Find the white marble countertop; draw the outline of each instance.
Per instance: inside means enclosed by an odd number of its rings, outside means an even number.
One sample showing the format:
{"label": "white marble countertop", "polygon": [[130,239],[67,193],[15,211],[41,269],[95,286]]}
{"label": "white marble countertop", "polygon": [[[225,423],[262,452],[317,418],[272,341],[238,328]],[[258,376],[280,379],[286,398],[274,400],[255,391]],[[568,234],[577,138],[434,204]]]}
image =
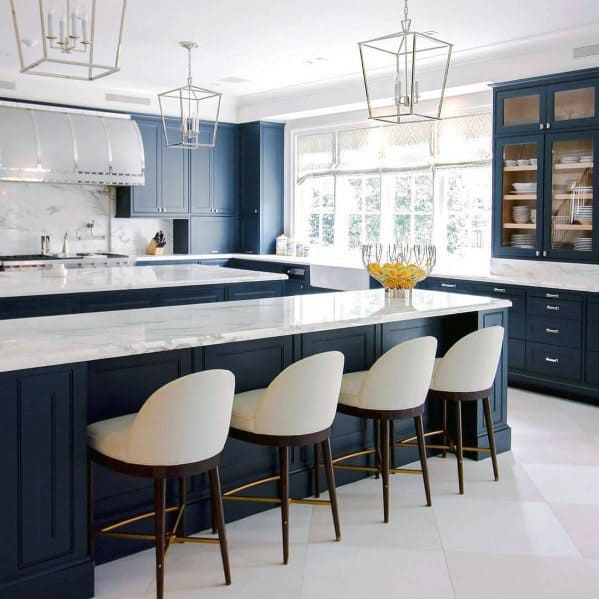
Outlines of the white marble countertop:
{"label": "white marble countertop", "polygon": [[512,304],[506,300],[437,292],[415,290],[412,305],[407,307],[404,300],[389,299],[383,290],[355,291],[216,303],[30,318],[0,321],[0,371],[6,371],[179,349],[349,327],[504,308]]}
{"label": "white marble countertop", "polygon": [[[584,292],[599,293],[599,278],[594,272],[573,274],[573,265],[568,263],[546,263],[535,265],[527,269],[516,272],[512,275],[491,273],[489,269],[480,272],[460,271],[454,271],[448,272],[440,268],[433,272],[431,276],[435,277],[511,285],[552,288]],[[299,264],[308,266],[333,267],[338,269],[363,270],[362,265],[354,262],[342,263],[338,260],[334,260],[312,257],[304,258],[270,255],[240,254],[212,254],[210,255],[175,255],[158,257],[146,256],[137,256],[137,261],[149,259],[158,261],[162,260],[193,259],[225,259],[234,258],[252,260]],[[545,267],[550,267],[553,271],[553,275],[547,273]]]}
{"label": "white marble countertop", "polygon": [[65,277],[52,276],[52,271],[21,270],[0,272],[0,298],[24,296],[47,295],[155,288],[161,288],[198,285],[210,285],[284,280],[288,278],[286,274],[271,273],[197,264],[157,265],[148,266],[80,268],[67,269]]}

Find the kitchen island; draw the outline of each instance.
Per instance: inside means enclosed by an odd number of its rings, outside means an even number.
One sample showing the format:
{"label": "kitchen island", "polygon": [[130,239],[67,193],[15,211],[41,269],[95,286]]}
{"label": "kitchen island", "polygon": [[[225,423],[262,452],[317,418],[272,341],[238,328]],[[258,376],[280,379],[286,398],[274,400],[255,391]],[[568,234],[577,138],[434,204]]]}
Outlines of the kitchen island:
{"label": "kitchen island", "polygon": [[[0,434],[5,480],[0,512],[2,528],[7,538],[0,553],[0,596],[59,596],[86,597],[93,595],[93,565],[86,552],[86,427],[88,423],[137,411],[153,390],[180,376],[205,369],[226,368],[235,374],[237,392],[264,387],[290,363],[316,353],[335,349],[344,352],[346,373],[369,368],[380,355],[398,343],[421,335],[437,336],[440,355],[459,338],[473,330],[497,324],[507,326],[508,300],[415,290],[412,304],[388,298],[382,289],[206,304],[0,321],[0,386],[3,395]],[[98,467],[95,471],[95,515],[97,526],[152,508],[152,483],[146,480],[127,477]],[[229,438],[223,454],[221,473],[224,489],[277,471],[276,455],[272,448],[256,446]],[[498,451],[510,448],[510,430],[507,424],[507,349],[504,349],[493,390],[492,405]],[[339,414],[333,426],[333,453],[357,449],[372,443],[371,433],[363,420]],[[186,527],[188,533],[208,528],[210,520],[208,485],[203,475],[189,480]],[[309,496],[313,490],[310,448],[292,452],[291,491],[294,496]],[[464,444],[488,446],[482,413],[478,405],[464,406]],[[98,538],[95,558],[102,562],[148,547],[147,543]],[[262,507],[256,504],[235,503],[227,505],[227,520],[243,517]],[[428,405],[424,425],[433,426],[438,418],[437,406]],[[412,450],[402,449],[397,454],[399,464],[415,460]],[[356,480],[356,472],[339,471],[338,485]],[[398,434],[411,433],[409,421],[398,424]],[[175,487],[169,488],[169,504],[176,500]],[[132,529],[145,532],[148,523],[142,523]]]}
{"label": "kitchen island", "polygon": [[21,270],[0,272],[0,319],[53,315],[174,305],[281,296],[284,292],[284,283],[289,278],[286,274],[237,269],[211,265],[189,264],[158,265],[150,266],[95,267],[67,269],[61,277],[54,269],[40,270]]}

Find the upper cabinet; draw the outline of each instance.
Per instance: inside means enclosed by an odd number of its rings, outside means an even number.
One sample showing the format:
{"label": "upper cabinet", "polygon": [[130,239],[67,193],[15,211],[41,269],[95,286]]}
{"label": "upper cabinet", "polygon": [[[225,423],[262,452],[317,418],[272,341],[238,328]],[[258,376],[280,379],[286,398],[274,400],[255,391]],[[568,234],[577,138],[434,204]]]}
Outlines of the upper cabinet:
{"label": "upper cabinet", "polygon": [[[599,126],[599,76],[584,78],[584,72],[579,75],[574,73],[561,76],[568,80],[560,81],[560,76],[545,78],[520,84],[516,83],[506,85],[507,89],[496,88],[495,101],[495,131],[498,136],[582,128]],[[571,79],[580,75],[581,79]]]}
{"label": "upper cabinet", "polygon": [[[165,139],[161,117],[153,116],[137,116],[133,118],[139,126],[144,147],[145,167],[145,186],[117,187],[117,217],[156,217],[178,217],[189,212],[188,176],[188,151],[175,148],[165,148]],[[177,129],[178,122],[175,118],[167,122],[168,129]]]}
{"label": "upper cabinet", "polygon": [[548,77],[532,81],[510,83],[495,88],[495,140],[493,174],[493,255],[497,257],[526,258],[599,263],[599,242],[593,232],[593,222],[599,222],[599,209],[595,200],[599,191],[594,169],[599,157],[599,72],[594,70]]}
{"label": "upper cabinet", "polygon": [[241,251],[248,253],[275,253],[275,238],[283,232],[283,208],[284,186],[283,172],[284,152],[284,125],[279,123],[253,122],[241,126],[241,232]]}

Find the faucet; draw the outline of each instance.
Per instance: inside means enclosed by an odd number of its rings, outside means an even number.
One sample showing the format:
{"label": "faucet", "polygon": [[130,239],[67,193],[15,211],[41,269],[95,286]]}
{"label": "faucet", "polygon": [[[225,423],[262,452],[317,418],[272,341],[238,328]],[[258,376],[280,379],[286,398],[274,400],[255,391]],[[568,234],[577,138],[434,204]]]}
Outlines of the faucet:
{"label": "faucet", "polygon": [[50,251],[50,235],[46,234],[47,235],[41,235],[41,255],[45,255],[43,256],[49,255]]}

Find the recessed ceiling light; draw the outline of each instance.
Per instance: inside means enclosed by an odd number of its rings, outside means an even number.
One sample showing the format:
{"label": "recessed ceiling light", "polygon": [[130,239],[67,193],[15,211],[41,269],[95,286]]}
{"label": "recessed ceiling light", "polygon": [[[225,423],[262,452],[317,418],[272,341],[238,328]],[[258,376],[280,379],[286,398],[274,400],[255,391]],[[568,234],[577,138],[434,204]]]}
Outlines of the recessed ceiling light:
{"label": "recessed ceiling light", "polygon": [[310,58],[304,59],[303,63],[307,65],[312,65],[328,60],[324,57],[314,57]]}
{"label": "recessed ceiling light", "polygon": [[222,78],[218,80],[218,83],[222,83],[241,84],[249,82],[250,80],[245,78],[234,76],[228,76]]}

